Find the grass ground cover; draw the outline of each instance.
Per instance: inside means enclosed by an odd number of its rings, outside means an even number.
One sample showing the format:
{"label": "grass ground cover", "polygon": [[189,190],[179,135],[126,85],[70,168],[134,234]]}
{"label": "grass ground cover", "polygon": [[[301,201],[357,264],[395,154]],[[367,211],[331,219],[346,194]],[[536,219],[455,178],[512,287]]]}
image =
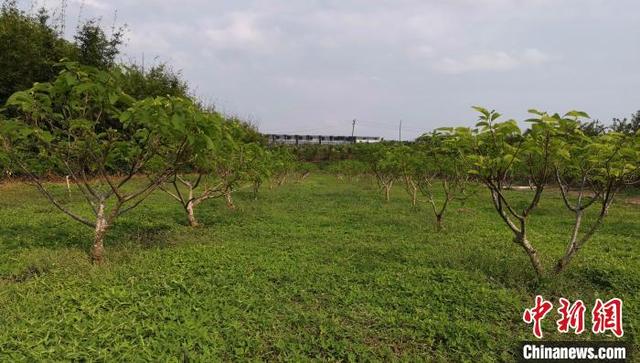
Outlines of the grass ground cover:
{"label": "grass ground cover", "polygon": [[[0,187],[0,361],[102,360],[107,361],[318,360],[513,361],[518,340],[532,339],[530,327],[521,322],[522,310],[531,306],[535,293],[555,301],[560,297],[583,300],[590,308],[596,298],[620,297],[624,302],[625,339],[638,346],[640,318],[640,230],[639,205],[619,199],[598,234],[584,248],[563,275],[553,280],[537,281],[526,257],[495,215],[486,192],[481,188],[463,204],[455,201],[445,219],[446,231],[437,233],[427,204],[414,209],[400,187],[393,189],[391,202],[386,203],[370,179],[345,184],[328,175],[321,174],[271,190],[265,188],[256,202],[250,192],[237,192],[237,210],[228,210],[221,199],[200,207],[201,228],[188,228],[183,210],[168,197],[158,192],[137,209],[122,217],[107,238],[107,264],[93,267],[87,257],[92,231],[60,214],[29,186],[15,183]],[[560,194],[550,190],[532,217],[530,239],[537,246],[548,269],[564,250],[573,221],[562,205]],[[547,339],[577,339],[555,333],[554,319],[548,318],[544,324]],[[527,191],[512,191],[515,198],[526,199]],[[586,332],[578,339],[603,339]],[[63,185],[53,187],[60,196],[66,192]],[[67,201],[81,205],[81,199]]]}

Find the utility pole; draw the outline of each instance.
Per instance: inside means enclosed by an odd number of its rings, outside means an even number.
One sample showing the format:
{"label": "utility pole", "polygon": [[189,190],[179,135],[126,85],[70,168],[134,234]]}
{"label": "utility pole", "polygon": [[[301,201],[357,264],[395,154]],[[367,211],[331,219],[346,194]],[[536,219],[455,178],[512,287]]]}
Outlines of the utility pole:
{"label": "utility pole", "polygon": [[402,120],[400,120],[399,125],[399,134],[398,141],[401,142],[402,140]]}
{"label": "utility pole", "polygon": [[356,122],[356,119],[353,119],[352,124],[352,131],[351,135],[352,141],[353,142],[355,143],[354,134]]}

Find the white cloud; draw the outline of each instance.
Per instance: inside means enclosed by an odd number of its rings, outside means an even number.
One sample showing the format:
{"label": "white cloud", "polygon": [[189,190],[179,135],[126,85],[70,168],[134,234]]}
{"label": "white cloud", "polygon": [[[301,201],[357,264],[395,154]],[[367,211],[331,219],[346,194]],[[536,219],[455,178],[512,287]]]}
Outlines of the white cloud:
{"label": "white cloud", "polygon": [[477,71],[506,71],[515,69],[523,66],[541,64],[551,61],[554,58],[537,49],[527,49],[519,53],[509,53],[502,51],[491,52],[475,54],[459,59],[448,57],[442,58],[433,63],[433,68],[437,71],[449,74],[458,74]]}
{"label": "white cloud", "polygon": [[525,50],[522,55],[522,59],[525,63],[532,64],[539,64],[551,61],[555,58],[539,50],[534,48],[530,48]]}
{"label": "white cloud", "polygon": [[[638,39],[637,25],[640,21],[640,0],[570,0],[333,0],[311,1],[274,0],[184,0],[178,3],[166,0],[84,0],[83,19],[102,17],[109,28],[114,10],[118,9],[118,23],[127,23],[131,36],[125,55],[139,60],[144,53],[148,63],[157,56],[181,70],[199,94],[216,100],[230,112],[257,116],[268,129],[282,131],[312,128],[332,128],[328,123],[314,126],[320,120],[346,120],[347,131],[353,118],[383,123],[402,118],[409,124],[414,120],[429,129],[438,120],[461,120],[468,116],[468,104],[491,104],[505,113],[525,110],[533,104],[551,108],[581,107],[602,118],[633,111],[638,103],[634,93],[619,90],[636,88],[640,79],[635,71],[640,55],[640,48],[627,46]],[[77,21],[81,0],[69,0],[67,22]],[[61,0],[33,0],[56,11]],[[393,136],[393,131],[371,127],[372,135]],[[575,81],[589,82],[591,87],[575,88]],[[31,0],[18,0],[26,10],[31,7]],[[459,74],[443,80],[438,74]],[[67,26],[71,40],[74,23]]]}
{"label": "white cloud", "polygon": [[98,0],[74,0],[73,2],[79,5],[85,6],[93,8],[97,10],[105,10],[109,8],[107,4],[102,1]]}
{"label": "white cloud", "polygon": [[170,51],[172,46],[171,43],[163,33],[155,29],[140,29],[138,30],[130,30],[128,33],[128,47],[134,49],[140,49],[147,52],[161,53]]}
{"label": "white cloud", "polygon": [[237,12],[228,15],[224,26],[216,26],[205,31],[208,42],[207,46],[211,46],[216,48],[231,49],[255,49],[262,48],[266,45],[267,39],[263,31],[258,26],[257,21],[259,17],[257,14],[245,12]]}
{"label": "white cloud", "polygon": [[416,46],[410,47],[408,50],[408,54],[413,57],[418,58],[432,58],[435,54],[435,50],[432,46],[426,45],[418,45]]}

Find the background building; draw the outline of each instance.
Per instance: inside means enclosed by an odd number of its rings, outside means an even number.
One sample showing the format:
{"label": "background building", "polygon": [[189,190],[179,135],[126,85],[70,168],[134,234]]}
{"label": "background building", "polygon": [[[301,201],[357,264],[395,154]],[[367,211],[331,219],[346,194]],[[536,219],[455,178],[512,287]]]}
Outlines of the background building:
{"label": "background building", "polygon": [[384,140],[380,137],[350,136],[313,135],[300,135],[278,134],[267,134],[269,143],[274,144],[292,144],[296,145],[301,144],[319,144],[334,145],[341,144],[364,143],[376,143]]}

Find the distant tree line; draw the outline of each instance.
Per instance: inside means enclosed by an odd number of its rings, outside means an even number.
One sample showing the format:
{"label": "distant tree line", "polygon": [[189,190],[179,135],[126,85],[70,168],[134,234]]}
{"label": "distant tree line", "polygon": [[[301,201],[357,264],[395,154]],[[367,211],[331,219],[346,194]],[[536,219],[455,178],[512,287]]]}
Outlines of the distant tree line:
{"label": "distant tree line", "polygon": [[[357,159],[361,153],[359,150],[367,149],[367,145],[351,144],[329,145],[307,144],[299,145],[287,145],[294,153],[299,161],[314,163],[328,167],[334,171],[337,166],[331,164],[341,161]],[[638,111],[627,118],[613,118],[612,122],[609,126],[598,120],[590,120],[586,121],[578,120],[580,130],[587,136],[598,136],[603,135],[609,132],[613,132],[631,135],[640,132],[640,111]],[[386,145],[407,145],[415,143],[426,143],[431,142],[434,137],[434,133],[426,133],[416,138],[415,142],[409,142],[385,141],[380,144]],[[347,163],[343,164],[353,166],[353,163]],[[375,149],[374,146],[369,149]]]}
{"label": "distant tree line", "polygon": [[600,121],[596,120],[581,123],[581,131],[590,136],[595,136],[604,134],[610,131],[631,134],[637,133],[640,129],[640,111],[635,112],[637,113],[631,115],[629,119],[625,118],[621,119],[615,118],[610,126],[607,126]]}

